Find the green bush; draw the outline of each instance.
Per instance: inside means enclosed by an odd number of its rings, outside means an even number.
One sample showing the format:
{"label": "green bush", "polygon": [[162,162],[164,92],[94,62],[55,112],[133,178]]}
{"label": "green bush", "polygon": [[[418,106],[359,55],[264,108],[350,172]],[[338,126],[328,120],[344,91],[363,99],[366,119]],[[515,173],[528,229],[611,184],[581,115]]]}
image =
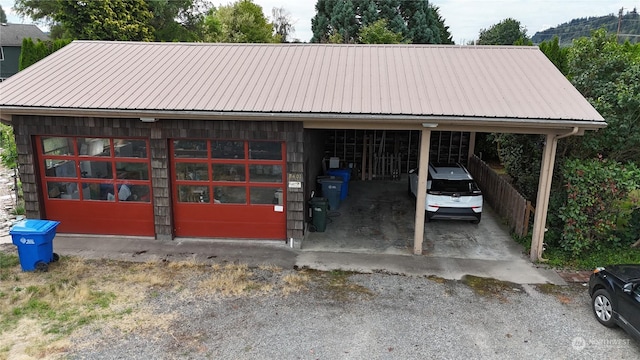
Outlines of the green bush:
{"label": "green bush", "polygon": [[14,136],[12,127],[4,124],[0,124],[0,147],[2,147],[2,151],[0,154],[0,160],[5,167],[12,169],[17,167],[17,150]]}
{"label": "green bush", "polygon": [[623,242],[620,236],[633,221],[635,210],[640,204],[634,194],[640,186],[640,170],[632,163],[626,165],[613,161],[598,159],[584,160],[574,159],[566,161],[563,167],[567,194],[566,203],[560,208],[558,216],[564,223],[562,234],[559,244],[562,250],[567,252],[576,258],[590,250],[600,251],[606,248],[611,249],[619,248],[630,245]]}

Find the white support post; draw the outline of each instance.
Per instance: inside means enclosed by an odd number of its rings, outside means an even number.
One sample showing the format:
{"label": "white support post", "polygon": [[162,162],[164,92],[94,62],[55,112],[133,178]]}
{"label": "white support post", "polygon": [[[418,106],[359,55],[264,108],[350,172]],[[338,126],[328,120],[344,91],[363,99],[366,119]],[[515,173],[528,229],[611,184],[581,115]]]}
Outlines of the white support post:
{"label": "white support post", "polygon": [[476,132],[470,132],[469,143],[469,147],[467,157],[467,162],[469,162],[475,151],[476,137]]}
{"label": "white support post", "polygon": [[542,255],[543,251],[544,238],[549,201],[550,192],[556,153],[557,143],[557,138],[555,134],[547,134],[542,159],[537,198],[535,209],[535,214],[534,219],[530,258],[532,262],[543,261]]}
{"label": "white support post", "polygon": [[422,255],[422,247],[424,236],[425,206],[426,201],[427,181],[429,158],[430,141],[431,135],[431,130],[427,129],[423,129],[421,135],[420,144],[418,182],[416,200],[416,212],[414,238],[414,255]]}

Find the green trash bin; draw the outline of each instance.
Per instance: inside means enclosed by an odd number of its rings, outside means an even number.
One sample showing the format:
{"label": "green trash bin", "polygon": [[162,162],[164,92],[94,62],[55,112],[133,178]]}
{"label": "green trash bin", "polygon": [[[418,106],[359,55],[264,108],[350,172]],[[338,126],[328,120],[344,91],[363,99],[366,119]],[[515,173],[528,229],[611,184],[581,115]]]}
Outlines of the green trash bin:
{"label": "green trash bin", "polygon": [[326,229],[327,218],[328,204],[328,199],[321,197],[314,197],[309,201],[312,211],[312,223],[314,227],[316,232],[324,232]]}

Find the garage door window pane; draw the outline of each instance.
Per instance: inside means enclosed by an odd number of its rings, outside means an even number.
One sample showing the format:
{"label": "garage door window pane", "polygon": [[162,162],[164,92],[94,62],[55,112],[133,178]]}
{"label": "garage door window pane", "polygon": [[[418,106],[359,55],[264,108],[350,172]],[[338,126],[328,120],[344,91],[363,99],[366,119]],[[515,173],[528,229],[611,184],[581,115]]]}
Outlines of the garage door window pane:
{"label": "garage door window pane", "polygon": [[78,151],[79,155],[84,156],[110,156],[110,140],[103,138],[78,138],[77,141]]}
{"label": "garage door window pane", "polygon": [[125,201],[143,202],[147,202],[147,203],[151,201],[149,186],[145,185],[126,185],[129,187],[131,194]]}
{"label": "garage door window pane", "polygon": [[47,193],[49,198],[70,199],[79,199],[79,194],[76,183],[66,182],[47,182]]}
{"label": "garage door window pane", "polygon": [[118,179],[145,180],[149,180],[148,163],[138,163],[116,162],[117,176]]}
{"label": "garage door window pane", "polygon": [[82,183],[83,193],[84,200],[114,201],[115,201],[115,196],[114,187],[112,184],[102,183]]}
{"label": "garage door window pane", "polygon": [[45,172],[46,176],[51,177],[70,177],[77,178],[76,169],[76,162],[67,160],[45,159]]}
{"label": "garage door window pane", "polygon": [[244,148],[244,141],[212,141],[211,144],[212,154],[212,158],[217,159],[245,159]]}
{"label": "garage door window pane", "polygon": [[250,159],[269,160],[282,160],[282,147],[280,142],[256,141],[258,142],[249,142],[249,153]]}
{"label": "garage door window pane", "polygon": [[80,161],[80,165],[81,175],[82,178],[97,178],[106,179],[113,178],[112,166],[111,162],[101,161]]}
{"label": "garage door window pane", "polygon": [[213,181],[245,181],[246,177],[245,174],[245,166],[241,164],[213,164]]}
{"label": "garage door window pane", "polygon": [[114,139],[114,147],[115,157],[145,158],[147,157],[146,141],[142,140],[122,139]]}
{"label": "garage door window pane", "polygon": [[220,186],[214,187],[214,195],[215,203],[228,204],[246,204],[246,191],[245,187]]}
{"label": "garage door window pane", "polygon": [[278,165],[249,165],[250,177],[250,182],[259,182],[278,183],[282,183],[282,166]]}
{"label": "garage door window pane", "polygon": [[209,180],[208,174],[209,172],[207,163],[176,163],[176,178],[179,180],[202,181],[206,181]]}
{"label": "garage door window pane", "polygon": [[74,155],[73,148],[73,142],[72,138],[62,137],[41,137],[42,150],[44,155]]}
{"label": "garage door window pane", "polygon": [[282,197],[282,193],[280,189],[273,188],[255,187],[250,188],[250,198],[251,204],[278,204],[282,205],[281,201]]}
{"label": "garage door window pane", "polygon": [[207,142],[203,140],[174,140],[174,156],[177,158],[207,158]]}
{"label": "garage door window pane", "polygon": [[178,202],[197,203],[209,203],[209,188],[206,186],[201,186],[180,185],[178,188]]}

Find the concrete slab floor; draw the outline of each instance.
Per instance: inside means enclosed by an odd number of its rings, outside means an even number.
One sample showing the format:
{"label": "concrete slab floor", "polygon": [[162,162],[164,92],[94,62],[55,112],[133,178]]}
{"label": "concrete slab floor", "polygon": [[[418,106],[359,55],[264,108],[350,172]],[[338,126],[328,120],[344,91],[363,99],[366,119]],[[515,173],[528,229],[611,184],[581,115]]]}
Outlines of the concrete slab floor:
{"label": "concrete slab floor", "polygon": [[[409,194],[405,177],[399,181],[350,181],[348,197],[336,211],[330,211],[328,215],[329,220],[325,232],[308,232],[300,248],[305,251],[327,251],[409,255],[413,252],[415,212],[415,198]],[[423,255],[428,256],[491,260],[503,260],[523,257],[523,248],[512,240],[508,229],[485,203],[482,220],[479,224],[463,221],[439,220],[425,223],[425,240],[423,244]]]}
{"label": "concrete slab floor", "polygon": [[329,212],[330,220],[324,232],[308,232],[301,246],[301,251],[296,261],[297,266],[304,266],[320,270],[338,269],[362,272],[386,271],[392,273],[412,275],[432,275],[450,279],[459,279],[466,275],[482,276],[517,283],[549,283],[561,285],[566,283],[555,271],[539,267],[529,261],[522,246],[514,242],[509,233],[509,229],[485,203],[482,221],[478,224],[462,221],[448,221],[442,220],[425,223],[425,240],[423,244],[423,256],[413,256],[413,248],[415,212],[415,199],[408,192],[406,178],[399,181],[352,181],[349,185],[349,194],[338,210]]}

